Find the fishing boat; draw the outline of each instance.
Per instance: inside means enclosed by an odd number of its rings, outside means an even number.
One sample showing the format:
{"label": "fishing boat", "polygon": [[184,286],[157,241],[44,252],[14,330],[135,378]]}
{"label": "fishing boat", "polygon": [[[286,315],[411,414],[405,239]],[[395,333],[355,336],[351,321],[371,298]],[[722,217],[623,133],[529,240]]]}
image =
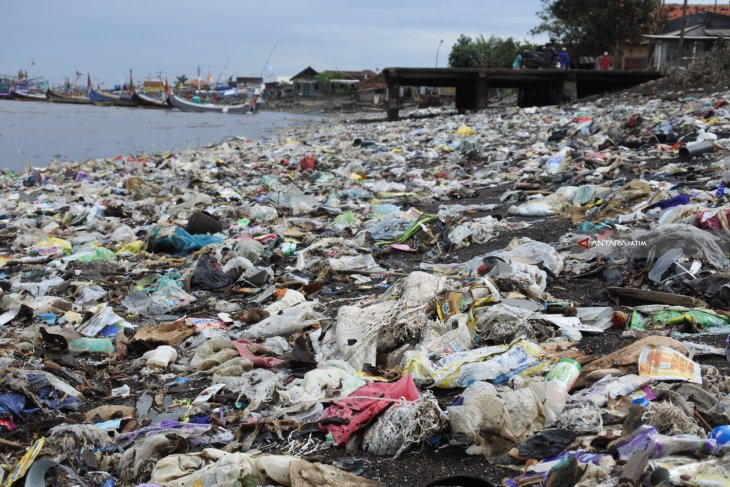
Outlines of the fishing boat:
{"label": "fishing boat", "polygon": [[200,103],[191,101],[173,94],[168,98],[173,107],[186,112],[210,112],[236,114],[242,114],[254,112],[253,105],[249,103],[245,103],[236,105],[221,105],[210,103]]}
{"label": "fishing boat", "polygon": [[47,102],[48,100],[47,96],[42,93],[34,93],[14,87],[10,89],[10,93],[11,93],[14,100],[25,101],[40,101]]}
{"label": "fishing boat", "polygon": [[135,102],[132,95],[129,93],[124,92],[117,94],[91,88],[89,90],[89,98],[94,104],[116,106],[135,106]]}
{"label": "fishing boat", "polygon": [[144,93],[139,92],[135,92],[132,94],[132,98],[138,106],[143,107],[157,108],[161,108],[166,109],[171,108],[167,98],[154,97]]}
{"label": "fishing boat", "polygon": [[12,94],[11,89],[13,85],[13,80],[9,78],[0,77],[0,99],[12,99],[13,95]]}
{"label": "fishing boat", "polygon": [[58,93],[53,91],[49,88],[46,92],[47,99],[54,103],[79,104],[89,105],[93,103],[88,97],[84,96],[75,95]]}

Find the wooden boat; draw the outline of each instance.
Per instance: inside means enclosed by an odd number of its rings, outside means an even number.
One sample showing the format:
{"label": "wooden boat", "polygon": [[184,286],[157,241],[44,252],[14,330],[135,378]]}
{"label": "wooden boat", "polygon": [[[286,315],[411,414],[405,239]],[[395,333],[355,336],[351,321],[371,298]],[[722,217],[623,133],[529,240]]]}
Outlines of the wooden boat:
{"label": "wooden boat", "polygon": [[46,92],[47,99],[54,103],[81,104],[89,105],[93,102],[87,97],[75,95],[70,95],[53,92],[50,88]]}
{"label": "wooden boat", "polygon": [[138,92],[134,92],[132,95],[132,98],[138,106],[143,107],[157,108],[161,108],[165,109],[172,108],[167,99],[164,99],[150,96],[146,94]]}
{"label": "wooden boat", "polygon": [[173,107],[186,112],[211,112],[235,114],[242,114],[249,113],[253,111],[251,104],[247,103],[236,105],[221,105],[209,103],[196,103],[173,94],[168,98]]}
{"label": "wooden boat", "polygon": [[46,102],[49,100],[45,94],[37,93],[33,93],[17,88],[11,88],[10,92],[11,92],[14,100],[27,101],[41,101]]}
{"label": "wooden boat", "polygon": [[129,93],[115,94],[106,92],[101,90],[89,89],[89,99],[95,104],[115,106],[135,106],[135,103],[132,97]]}

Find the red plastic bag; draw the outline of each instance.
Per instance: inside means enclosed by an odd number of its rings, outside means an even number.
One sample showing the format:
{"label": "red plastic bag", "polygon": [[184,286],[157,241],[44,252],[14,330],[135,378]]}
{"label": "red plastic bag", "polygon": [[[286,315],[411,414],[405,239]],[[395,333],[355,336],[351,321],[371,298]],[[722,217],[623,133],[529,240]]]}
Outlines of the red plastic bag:
{"label": "red plastic bag", "polygon": [[299,164],[300,168],[300,170],[304,171],[307,170],[315,170],[316,162],[314,156],[310,155],[306,155],[301,159]]}
{"label": "red plastic bag", "polygon": [[410,374],[393,383],[369,383],[351,393],[350,397],[373,397],[373,399],[352,399],[344,398],[328,407],[320,421],[320,429],[331,433],[337,446],[349,440],[350,435],[362,428],[372,419],[388,407],[393,404],[393,401],[380,400],[375,398],[399,399],[403,398],[412,402],[419,398],[419,392]]}

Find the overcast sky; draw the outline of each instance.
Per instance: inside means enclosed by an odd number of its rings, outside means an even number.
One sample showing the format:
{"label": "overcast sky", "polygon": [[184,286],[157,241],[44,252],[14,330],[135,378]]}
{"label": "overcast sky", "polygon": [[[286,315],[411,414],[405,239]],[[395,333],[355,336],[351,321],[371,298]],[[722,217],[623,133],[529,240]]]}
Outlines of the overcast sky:
{"label": "overcast sky", "polygon": [[[54,83],[83,72],[82,84],[88,71],[95,83],[113,84],[127,79],[130,67],[136,81],[162,73],[172,79],[181,74],[194,78],[199,65],[204,79],[211,70],[214,79],[265,74],[270,81],[277,76],[290,76],[310,65],[317,70],[338,69],[344,70],[379,69],[389,66],[435,66],[437,49],[439,66],[446,66],[449,50],[460,34],[511,37],[538,42],[545,38],[532,38],[527,32],[539,23],[535,13],[541,9],[541,0],[274,0],[270,1],[220,0],[210,2],[199,0],[129,0],[114,2],[99,0],[35,0],[31,3],[15,1],[3,2],[0,25],[4,44],[0,56],[0,74],[15,74],[18,69],[27,69],[30,76],[45,76]],[[273,48],[269,72],[263,68]]]}

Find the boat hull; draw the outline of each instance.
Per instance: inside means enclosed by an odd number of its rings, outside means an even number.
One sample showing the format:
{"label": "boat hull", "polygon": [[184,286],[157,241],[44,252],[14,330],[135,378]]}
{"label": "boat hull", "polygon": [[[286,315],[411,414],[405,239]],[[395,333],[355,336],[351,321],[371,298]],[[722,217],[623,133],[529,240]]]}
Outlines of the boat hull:
{"label": "boat hull", "polygon": [[172,106],[186,112],[210,112],[217,113],[240,114],[252,113],[252,107],[250,104],[230,105],[218,105],[207,103],[195,103],[172,94],[169,99]]}
{"label": "boat hull", "polygon": [[79,104],[84,105],[91,105],[92,101],[87,97],[78,96],[74,95],[68,95],[56,93],[49,89],[45,92],[48,100],[54,103]]}
{"label": "boat hull", "polygon": [[11,93],[14,100],[25,101],[33,101],[48,102],[47,96],[43,94],[30,93],[23,90],[15,89],[11,89]]}
{"label": "boat hull", "polygon": [[154,108],[167,109],[172,108],[167,99],[160,99],[149,96],[143,93],[138,93],[136,92],[132,94],[132,98],[138,106],[143,107]]}
{"label": "boat hull", "polygon": [[123,95],[119,95],[92,89],[89,92],[89,99],[95,104],[111,106],[134,106],[135,102],[131,96],[127,94]]}

